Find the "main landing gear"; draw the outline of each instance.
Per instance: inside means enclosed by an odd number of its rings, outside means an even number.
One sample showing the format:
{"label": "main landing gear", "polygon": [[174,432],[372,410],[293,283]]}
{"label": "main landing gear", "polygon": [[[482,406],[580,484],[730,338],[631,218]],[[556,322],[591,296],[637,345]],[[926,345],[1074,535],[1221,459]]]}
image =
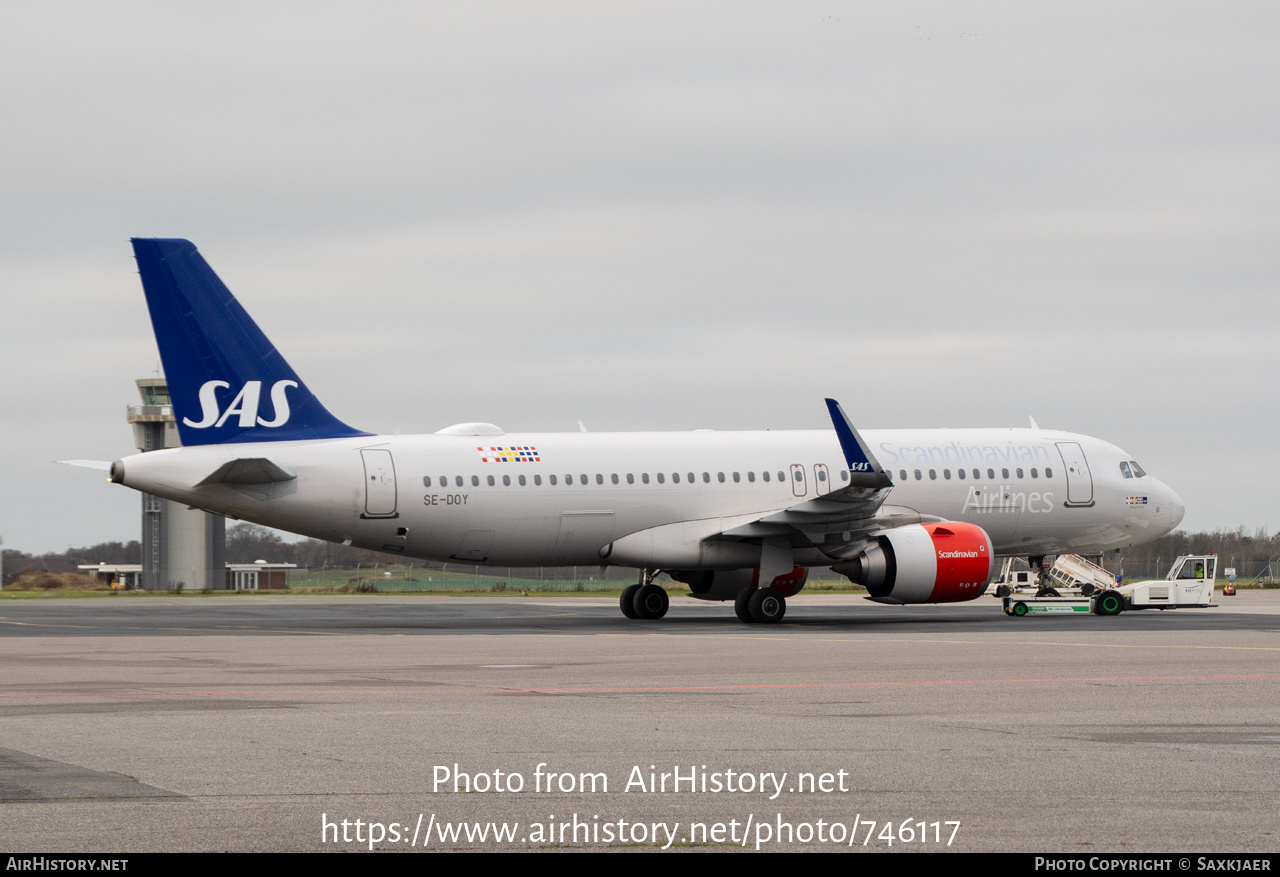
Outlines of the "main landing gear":
{"label": "main landing gear", "polygon": [[665,590],[652,582],[655,571],[647,569],[641,571],[640,581],[624,589],[620,598],[620,609],[628,619],[657,620],[665,616],[669,607],[669,597]]}
{"label": "main landing gear", "polygon": [[740,621],[747,623],[773,624],[782,620],[786,610],[785,599],[779,592],[770,587],[763,588],[747,588],[739,592],[735,600],[735,612]]}
{"label": "main landing gear", "polygon": [[[620,610],[626,618],[639,620],[657,620],[665,616],[669,607],[669,596],[663,588],[652,582],[657,570],[641,570],[640,581],[625,588],[620,597]],[[786,611],[786,600],[780,592],[771,587],[745,588],[738,593],[734,602],[735,612],[740,621],[750,624],[775,624],[782,620]]]}

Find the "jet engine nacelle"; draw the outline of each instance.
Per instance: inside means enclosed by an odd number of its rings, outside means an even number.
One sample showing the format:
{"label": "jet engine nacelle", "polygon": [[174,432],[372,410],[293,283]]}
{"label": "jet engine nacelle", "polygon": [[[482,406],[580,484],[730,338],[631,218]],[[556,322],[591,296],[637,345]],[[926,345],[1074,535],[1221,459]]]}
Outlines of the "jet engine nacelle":
{"label": "jet engine nacelle", "polygon": [[962,521],[911,525],[889,530],[878,537],[876,544],[859,557],[833,566],[833,570],[866,587],[872,601],[891,604],[957,602],[971,600],[981,595],[997,572],[995,556],[990,538],[982,528]]}
{"label": "jet engine nacelle", "polygon": [[[705,600],[727,601],[735,599],[742,590],[762,586],[759,580],[760,569],[748,569],[720,570],[667,570],[668,574],[677,581],[688,584],[694,597]],[[802,589],[807,579],[808,568],[796,566],[791,572],[777,576],[771,582],[763,584],[771,587],[785,598],[793,596]]]}

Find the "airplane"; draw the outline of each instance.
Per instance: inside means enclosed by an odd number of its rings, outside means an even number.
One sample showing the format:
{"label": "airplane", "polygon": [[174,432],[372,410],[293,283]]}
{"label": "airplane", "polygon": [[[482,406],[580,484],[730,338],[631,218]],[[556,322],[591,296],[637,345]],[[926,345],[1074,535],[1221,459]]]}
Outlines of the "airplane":
{"label": "airplane", "polygon": [[704,600],[733,601],[738,618],[747,623],[778,623],[813,568],[828,567],[867,588],[869,600],[887,604],[942,603],[977,599],[996,575],[1000,557],[1099,552],[1151,540],[1176,528],[1185,510],[1179,497],[1118,447],[1090,436],[1040,429],[857,430],[835,399],[825,400],[834,429],[805,431],[507,433],[489,422],[460,423],[427,435],[373,435],[341,422],[314,396],[189,241],[134,238],[132,242],[183,446],[135,454],[110,464],[110,481],[218,514],[320,539],[434,561],[507,566],[613,565],[640,570],[619,601],[624,616],[647,621],[665,616],[670,599],[653,578],[663,571]]}

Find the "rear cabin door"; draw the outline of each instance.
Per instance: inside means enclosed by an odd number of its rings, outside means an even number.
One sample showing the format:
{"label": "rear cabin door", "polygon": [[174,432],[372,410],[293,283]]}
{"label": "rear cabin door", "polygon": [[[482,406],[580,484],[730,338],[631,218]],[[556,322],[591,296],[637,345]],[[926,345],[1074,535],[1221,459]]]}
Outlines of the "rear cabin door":
{"label": "rear cabin door", "polygon": [[361,449],[364,468],[366,496],[366,502],[364,516],[369,517],[395,517],[397,512],[397,493],[395,473],[391,452],[385,449]]}

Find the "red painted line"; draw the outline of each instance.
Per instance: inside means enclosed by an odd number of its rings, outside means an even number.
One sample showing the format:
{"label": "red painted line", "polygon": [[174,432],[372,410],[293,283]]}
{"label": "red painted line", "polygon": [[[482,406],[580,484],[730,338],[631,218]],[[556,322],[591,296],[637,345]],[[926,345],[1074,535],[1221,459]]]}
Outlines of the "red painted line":
{"label": "red painted line", "polygon": [[1021,685],[1030,684],[1174,681],[1251,680],[1280,678],[1280,674],[1252,674],[1232,675],[1215,675],[1079,677],[978,680],[945,680],[830,683],[789,683],[783,684],[584,688],[396,689],[269,689],[247,690],[194,690],[115,692],[56,692],[0,693],[0,698],[83,697],[169,697],[178,696],[201,697],[241,695],[475,695],[524,694],[661,693],[817,689],[964,685]]}

